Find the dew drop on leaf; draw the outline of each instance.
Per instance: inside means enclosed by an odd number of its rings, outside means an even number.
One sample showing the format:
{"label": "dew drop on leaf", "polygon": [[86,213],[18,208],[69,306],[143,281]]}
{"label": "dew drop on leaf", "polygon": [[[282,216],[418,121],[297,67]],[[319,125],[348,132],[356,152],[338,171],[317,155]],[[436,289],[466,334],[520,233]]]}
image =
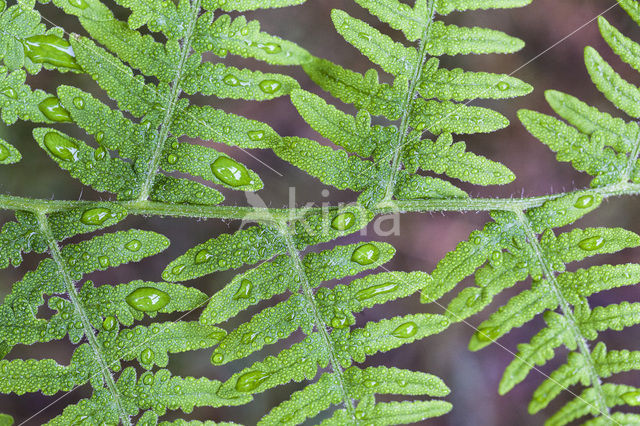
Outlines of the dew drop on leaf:
{"label": "dew drop on leaf", "polygon": [[390,333],[395,337],[400,338],[409,338],[415,335],[418,331],[418,327],[416,323],[412,321],[404,323],[399,326],[394,330]]}
{"label": "dew drop on leaf", "polygon": [[106,268],[109,266],[109,258],[106,256],[100,256],[98,259],[99,263],[101,267]]}
{"label": "dew drop on leaf", "polygon": [[253,131],[248,131],[247,134],[249,138],[250,139],[254,141],[259,141],[263,139],[265,135],[263,131],[257,130]]}
{"label": "dew drop on leaf", "polygon": [[221,364],[224,359],[224,355],[223,355],[219,353],[216,353],[212,356],[211,361],[214,364]]}
{"label": "dew drop on leaf", "polygon": [[104,320],[102,326],[103,324],[103,328],[108,331],[113,330],[116,325],[116,319],[112,316],[106,316]]}
{"label": "dew drop on leaf", "polygon": [[500,336],[500,332],[499,328],[489,327],[483,327],[477,330],[476,335],[477,339],[482,342],[487,342],[496,340]]}
{"label": "dew drop on leaf", "polygon": [[100,146],[101,147],[98,147],[94,153],[94,156],[95,160],[101,161],[107,157],[107,151],[104,147]]}
{"label": "dew drop on leaf", "polygon": [[352,255],[351,260],[362,265],[368,265],[374,263],[379,257],[379,249],[373,244],[368,243],[363,245],[362,245],[355,250]]}
{"label": "dew drop on leaf", "polygon": [[627,404],[631,406],[639,406],[640,404],[640,391],[634,391],[632,392],[627,392],[621,395],[621,399]]}
{"label": "dew drop on leaf", "polygon": [[281,85],[278,81],[274,80],[267,79],[260,82],[259,85],[260,89],[265,93],[270,94],[276,93],[281,87]]}
{"label": "dew drop on leaf", "polygon": [[234,293],[233,299],[237,300],[238,299],[246,299],[250,297],[250,295],[253,285],[251,281],[247,279],[243,279],[241,282],[239,287],[235,294]]}
{"label": "dew drop on leaf", "polygon": [[605,243],[604,238],[600,236],[595,236],[584,239],[577,244],[582,249],[587,251],[591,251],[596,250],[602,247]]}
{"label": "dew drop on leaf", "polygon": [[586,195],[579,197],[576,201],[574,205],[577,208],[588,208],[592,206],[594,201],[594,197],[591,195]]}
{"label": "dew drop on leaf", "polygon": [[223,81],[226,85],[234,87],[238,86],[240,84],[240,80],[235,76],[231,74],[227,74],[223,79]]}
{"label": "dew drop on leaf", "polygon": [[337,230],[342,231],[346,230],[352,227],[355,222],[355,216],[352,212],[347,212],[337,215],[333,220],[331,224],[332,228]]}
{"label": "dew drop on leaf", "polygon": [[504,91],[508,90],[510,87],[511,86],[507,83],[502,81],[498,83],[497,86],[499,90]]}
{"label": "dew drop on leaf", "polygon": [[6,88],[2,90],[0,90],[0,94],[1,94],[12,99],[17,99],[17,95],[14,89],[12,88]]}
{"label": "dew drop on leaf", "polygon": [[56,66],[80,70],[81,68],[76,62],[74,52],[68,41],[54,35],[35,35],[22,40],[25,55],[34,63],[47,63]]}
{"label": "dew drop on leaf", "polygon": [[48,151],[54,156],[64,161],[77,161],[78,148],[77,144],[71,140],[55,132],[49,132],[44,137],[44,144]]}
{"label": "dew drop on leaf", "polygon": [[141,287],[129,294],[126,298],[126,302],[133,308],[139,311],[146,312],[154,312],[160,310],[168,304],[170,300],[170,296],[163,291],[152,287]]}
{"label": "dew drop on leaf", "polygon": [[247,185],[251,183],[251,178],[246,168],[239,163],[227,157],[221,156],[211,165],[211,169],[214,175],[221,181],[229,185],[234,187]]}
{"label": "dew drop on leaf", "polygon": [[5,160],[9,157],[10,153],[8,149],[4,146],[1,143],[0,146],[0,161],[4,161]]}
{"label": "dew drop on leaf", "polygon": [[153,351],[149,348],[146,348],[141,351],[140,356],[140,362],[143,364],[149,364],[153,361],[154,357],[154,355]]}
{"label": "dew drop on leaf", "polygon": [[177,162],[178,158],[175,154],[169,154],[167,157],[167,162],[170,164],[175,164]]}
{"label": "dew drop on leaf", "polygon": [[79,97],[75,97],[73,100],[73,103],[75,107],[79,109],[83,109],[84,107],[84,102],[83,98]]}
{"label": "dew drop on leaf", "polygon": [[178,265],[174,267],[173,267],[171,271],[174,275],[178,275],[185,269],[186,265]]}
{"label": "dew drop on leaf", "polygon": [[195,264],[201,264],[207,262],[212,257],[213,257],[209,251],[205,249],[203,249],[198,252],[195,257]]}
{"label": "dew drop on leaf", "polygon": [[72,122],[71,117],[68,111],[62,107],[58,98],[56,97],[50,97],[45,99],[39,103],[38,108],[43,114],[47,119],[58,122]]}
{"label": "dew drop on leaf", "polygon": [[399,283],[389,282],[369,287],[361,290],[356,293],[356,300],[363,301],[378,295],[392,292],[396,290]]}
{"label": "dew drop on leaf", "polygon": [[125,244],[125,248],[130,251],[134,252],[138,251],[142,247],[142,243],[139,240],[135,239]]}
{"label": "dew drop on leaf", "polygon": [[242,392],[250,392],[254,390],[270,376],[270,374],[259,371],[251,371],[242,375],[238,380],[235,387],[237,391]]}
{"label": "dew drop on leaf", "polygon": [[86,9],[88,6],[88,4],[83,0],[69,0],[69,4],[80,9]]}
{"label": "dew drop on leaf", "polygon": [[101,225],[107,220],[111,218],[115,217],[111,210],[104,208],[90,208],[92,209],[85,210],[81,216],[80,221],[85,224],[94,226]]}

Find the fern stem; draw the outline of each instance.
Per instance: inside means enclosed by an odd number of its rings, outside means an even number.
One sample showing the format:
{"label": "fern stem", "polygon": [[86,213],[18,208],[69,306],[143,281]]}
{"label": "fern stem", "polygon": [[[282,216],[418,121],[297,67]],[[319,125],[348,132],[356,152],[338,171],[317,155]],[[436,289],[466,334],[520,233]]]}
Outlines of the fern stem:
{"label": "fern stem", "polygon": [[165,143],[169,135],[169,129],[175,110],[176,105],[182,92],[180,84],[184,67],[191,51],[191,45],[198,15],[200,11],[201,0],[195,0],[192,10],[192,15],[182,42],[180,57],[175,76],[172,85],[171,98],[168,104],[156,138],[154,143],[155,147],[142,185],[139,192],[138,201],[144,201],[148,199],[151,188],[159,167],[160,162]]}
{"label": "fern stem", "polygon": [[[345,206],[327,206],[320,208],[267,208],[240,206],[222,206],[176,205],[168,203],[148,201],[109,201],[114,204],[122,206],[132,215],[183,217],[206,219],[234,219],[265,223],[274,223],[298,221],[307,215]],[[562,197],[573,192],[566,192],[533,197],[511,198],[431,199],[398,201],[394,200],[382,201],[369,210],[377,215],[398,212],[455,211],[510,211],[514,209],[524,210],[542,205],[547,201]],[[48,214],[83,207],[89,208],[96,203],[92,201],[81,201],[37,199],[0,194],[0,210],[19,211],[26,211],[38,214]],[[640,184],[625,182],[603,187],[581,190],[586,193],[598,194],[605,198],[629,195],[640,195]]]}
{"label": "fern stem", "polygon": [[349,396],[343,370],[340,364],[330,337],[327,326],[322,317],[316,304],[312,286],[310,284],[301,261],[300,253],[296,247],[288,228],[288,224],[281,221],[279,229],[285,240],[289,254],[293,261],[295,269],[300,277],[302,293],[307,300],[312,312],[316,329],[321,336],[327,352],[329,354],[331,367],[335,374],[340,387],[345,407],[355,423],[356,419],[356,410],[353,401]]}
{"label": "fern stem", "polygon": [[588,346],[587,340],[581,332],[571,306],[564,296],[557,281],[552,269],[546,261],[543,254],[537,236],[533,230],[530,223],[523,210],[513,209],[534,251],[546,278],[550,285],[559,303],[563,316],[567,319],[567,324],[578,346],[580,353],[583,355],[586,362],[592,388],[596,392],[597,410],[602,414],[610,418],[610,410],[606,402],[605,394],[602,389],[602,384],[600,375],[598,374]]}
{"label": "fern stem", "polygon": [[403,107],[403,113],[398,134],[398,140],[394,150],[391,162],[391,174],[387,183],[383,200],[387,201],[392,199],[394,192],[398,174],[401,168],[400,161],[400,155],[402,147],[406,144],[406,140],[409,130],[409,117],[412,111],[412,102],[416,95],[418,83],[421,77],[424,64],[427,58],[427,42],[435,14],[435,0],[428,0],[427,13],[427,20],[420,40],[418,54],[418,60],[412,74]]}
{"label": "fern stem", "polygon": [[80,318],[85,336],[89,345],[92,349],[94,353],[105,384],[110,393],[117,408],[118,413],[123,425],[128,426],[132,425],[129,417],[122,404],[116,384],[105,359],[102,357],[99,343],[97,342],[93,327],[81,304],[74,282],[66,268],[66,263],[63,258],[57,242],[52,233],[47,216],[41,213],[37,217],[40,228],[47,241],[52,257],[58,268],[60,275],[64,281],[66,290],[75,310]]}

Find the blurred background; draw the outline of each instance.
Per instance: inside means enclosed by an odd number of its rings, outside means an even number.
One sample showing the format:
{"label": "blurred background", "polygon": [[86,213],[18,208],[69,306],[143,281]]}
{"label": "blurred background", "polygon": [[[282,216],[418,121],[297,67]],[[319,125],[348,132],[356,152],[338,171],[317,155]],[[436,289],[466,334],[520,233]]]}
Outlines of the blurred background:
{"label": "blurred background", "polygon": [[[525,40],[527,46],[516,54],[443,58],[442,65],[448,68],[462,67],[466,70],[511,73],[536,87],[531,95],[513,100],[473,103],[493,107],[510,119],[513,125],[497,133],[464,137],[470,150],[505,164],[518,176],[513,183],[499,187],[462,186],[474,197],[514,197],[540,195],[589,186],[588,176],[575,172],[569,164],[556,162],[553,153],[526,132],[515,116],[518,109],[525,108],[551,113],[543,97],[545,89],[562,90],[606,111],[615,111],[589,80],[583,61],[583,48],[591,44],[630,81],[638,84],[638,76],[616,58],[599,36],[594,18],[616,2],[612,0],[534,0],[532,5],[522,9],[456,13],[444,18],[445,22],[498,29]],[[368,359],[367,365],[388,365],[428,372],[442,377],[453,391],[446,399],[455,407],[448,415],[424,423],[436,425],[538,425],[571,397],[566,391],[544,413],[530,417],[526,405],[543,376],[535,372],[506,396],[498,396],[497,389],[501,374],[517,349],[517,344],[528,340],[543,324],[540,318],[500,339],[502,346],[494,345],[472,354],[466,348],[474,327],[489,315],[484,313],[472,317],[467,324],[458,324],[439,335]],[[301,44],[313,54],[361,72],[374,66],[335,32],[330,20],[331,9],[343,9],[401,41],[400,34],[386,27],[350,0],[308,0],[306,5],[247,14],[249,18],[261,20],[263,30]],[[489,219],[486,213],[403,214],[398,234],[383,238],[399,251],[387,268],[394,270],[430,272],[446,253]],[[109,198],[84,187],[56,166],[40,149],[31,137],[32,124],[18,123],[9,129],[0,123],[0,136],[19,148],[24,158],[19,164],[0,167],[0,192],[28,197],[95,200]],[[113,229],[141,228],[160,232],[172,239],[170,249],[141,263],[87,276],[99,284],[113,284],[134,279],[158,280],[166,264],[189,248],[218,234],[238,230],[239,222],[214,220],[204,221],[150,217],[130,217]],[[355,201],[356,194],[328,188],[264,150],[258,153],[260,162],[238,149],[228,149],[229,153],[259,173],[266,185],[258,194],[268,207],[288,207],[292,198],[297,206]],[[263,103],[199,97],[193,102],[212,105],[251,118],[265,121],[283,136],[294,135],[324,141],[302,121],[286,97]],[[86,386],[67,394],[48,397],[37,394],[0,396],[0,411],[14,415],[18,423],[40,424],[60,413],[64,406],[91,394]],[[209,364],[210,349],[171,356],[169,368],[176,374],[224,380],[234,372],[302,338],[300,334],[242,360],[218,368]],[[255,424],[263,413],[301,388],[301,384],[289,384],[257,396],[251,405],[226,409],[197,408],[190,418],[236,421],[245,424]],[[620,198],[607,201],[599,210],[579,221],[578,226],[620,226],[640,233],[638,220],[640,199]],[[442,313],[442,306],[421,304],[418,295],[365,312],[358,317],[358,323],[396,315],[423,311]],[[52,357],[67,365],[74,348],[67,340],[50,344],[14,348],[8,359]],[[50,90],[62,83],[76,85],[95,94],[102,93],[87,76],[70,76],[46,71],[29,78],[34,87]],[[326,97],[300,69],[266,66],[256,61],[226,58],[228,64],[294,75],[304,88]],[[602,333],[609,349],[640,349],[640,330],[637,326],[622,333]],[[10,291],[11,284],[36,265],[43,256],[30,254],[19,268],[0,271],[0,298]],[[618,6],[606,13],[606,18],[634,40],[640,40],[640,30]],[[637,288],[604,292],[591,299],[593,306],[640,299]],[[211,275],[189,283],[211,295],[228,283],[237,271]],[[84,33],[74,18],[63,17],[53,5],[42,5],[41,10],[52,23],[73,32]],[[600,256],[593,261],[571,265],[571,269],[591,264],[638,262],[640,250],[627,250],[615,256]],[[271,303],[265,303],[222,326],[229,330]],[[226,204],[247,204],[245,194],[226,191]],[[511,290],[498,296],[487,312],[493,312],[518,291]],[[619,382],[640,385],[638,374],[618,375]],[[562,350],[555,360],[542,370],[546,373],[567,359]],[[376,238],[370,228],[367,236],[348,236],[338,243]],[[0,212],[0,225],[13,217],[6,212]],[[114,6],[120,18],[126,18],[126,11]],[[346,112],[355,112],[352,107],[335,103]],[[180,413],[170,413],[166,418],[187,417]],[[197,320],[199,312],[195,312],[184,320]],[[83,133],[77,129],[69,133],[83,138]],[[50,312],[44,307],[41,314],[45,318]],[[445,306],[451,296],[439,301]],[[51,404],[34,418],[29,417]],[[380,77],[389,83],[389,75]]]}

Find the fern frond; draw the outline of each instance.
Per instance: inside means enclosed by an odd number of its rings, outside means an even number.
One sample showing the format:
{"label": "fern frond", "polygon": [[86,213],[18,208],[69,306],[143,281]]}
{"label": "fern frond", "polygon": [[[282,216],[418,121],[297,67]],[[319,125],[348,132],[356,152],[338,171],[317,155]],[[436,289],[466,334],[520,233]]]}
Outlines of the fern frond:
{"label": "fern frond", "polygon": [[568,272],[565,264],[600,254],[612,253],[640,245],[640,236],[620,228],[579,228],[557,235],[551,229],[568,225],[598,206],[600,199],[590,194],[575,192],[526,211],[492,213],[495,222],[488,223],[483,230],[472,232],[469,241],[461,243],[440,262],[432,274],[438,292],[434,295],[424,292],[423,301],[427,302],[449,291],[464,278],[475,273],[476,285],[462,290],[447,307],[447,317],[452,321],[460,321],[488,306],[496,295],[530,276],[533,280],[530,288],[522,289],[479,326],[469,344],[471,350],[481,349],[510,331],[525,324],[543,313],[547,325],[527,343],[519,345],[515,358],[504,372],[499,390],[502,395],[526,378],[535,365],[542,366],[555,357],[555,350],[562,345],[569,349],[568,361],[551,373],[535,392],[529,410],[533,413],[543,409],[564,390],[580,383],[588,388],[583,394],[559,410],[545,424],[565,424],[588,413],[610,419],[610,408],[623,403],[617,386],[600,382],[615,373],[639,368],[635,351],[607,351],[601,341],[590,350],[586,342],[598,338],[598,332],[609,328],[618,330],[638,322],[637,307],[628,303],[590,309],[586,298],[599,292],[640,282],[640,266],[636,264],[600,265]]}
{"label": "fern frond", "polygon": [[[313,95],[299,91],[292,92],[292,99],[301,116],[317,131],[346,150],[337,155],[326,148],[304,142],[305,150],[293,153],[286,142],[283,149],[274,150],[280,157],[320,179],[323,183],[362,193],[358,201],[368,207],[396,200],[464,198],[465,193],[441,179],[416,176],[418,167],[464,181],[482,185],[503,184],[513,180],[513,174],[502,165],[465,151],[465,143],[448,142],[453,134],[469,134],[495,131],[507,126],[508,120],[498,112],[455,102],[477,99],[501,99],[524,95],[532,91],[530,86],[515,78],[497,74],[467,72],[440,68],[436,56],[465,54],[512,53],[524,47],[522,41],[495,30],[447,25],[434,19],[437,14],[444,15],[456,10],[523,6],[529,1],[484,3],[468,1],[419,1],[412,7],[394,0],[377,1],[359,0],[355,1],[392,28],[402,31],[409,42],[418,42],[418,46],[411,46],[394,40],[367,23],[340,10],[333,10],[331,16],[335,27],[344,39],[395,79],[392,85],[379,83],[377,71],[370,70],[364,75],[345,69],[328,61],[316,58],[304,64],[304,69],[316,83],[342,101],[354,104],[359,110],[356,118],[344,113]],[[381,115],[391,120],[399,120],[398,126],[370,126],[370,115]],[[450,155],[447,151],[451,145],[464,161],[449,162],[436,157]],[[444,137],[436,142],[422,136],[425,132]],[[350,153],[373,160],[370,165]],[[370,182],[365,187],[355,182]]]}

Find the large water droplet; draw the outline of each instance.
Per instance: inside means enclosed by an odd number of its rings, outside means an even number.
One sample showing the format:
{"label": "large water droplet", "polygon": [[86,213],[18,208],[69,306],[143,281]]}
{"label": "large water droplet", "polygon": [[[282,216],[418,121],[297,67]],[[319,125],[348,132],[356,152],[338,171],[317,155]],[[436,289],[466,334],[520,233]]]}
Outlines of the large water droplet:
{"label": "large water droplet", "polygon": [[186,267],[186,265],[178,265],[174,267],[173,267],[171,271],[173,275],[179,275]]}
{"label": "large water droplet", "polygon": [[80,219],[81,222],[87,225],[92,225],[94,226],[101,225],[107,220],[116,216],[112,212],[111,210],[104,208],[92,208],[84,211]]}
{"label": "large water droplet", "polygon": [[511,86],[507,83],[502,81],[498,83],[497,86],[499,90],[504,91],[508,90],[510,87]]}
{"label": "large water droplet", "polygon": [[170,296],[163,291],[152,287],[141,287],[129,294],[126,298],[126,302],[134,309],[144,312],[154,312],[160,310],[168,304],[170,300]]}
{"label": "large water droplet", "polygon": [[242,279],[239,287],[235,294],[234,293],[233,299],[246,299],[250,297],[250,295],[253,285],[251,281],[247,279]]}
{"label": "large water droplet", "polygon": [[251,183],[251,178],[247,169],[239,163],[227,157],[221,156],[211,165],[211,169],[214,175],[221,181],[229,185],[234,187],[247,185]]}
{"label": "large water droplet", "polygon": [[240,85],[240,80],[235,76],[231,74],[227,74],[223,79],[223,82],[228,85],[234,87]]}
{"label": "large water droplet", "polygon": [[167,162],[170,164],[175,164],[177,162],[178,158],[175,154],[169,154],[167,157]]}
{"label": "large water droplet", "polygon": [[265,93],[269,94],[273,94],[277,92],[281,87],[281,83],[275,80],[273,80],[267,79],[260,82],[259,85],[260,89]]}
{"label": "large water droplet", "polygon": [[250,392],[254,390],[268,378],[270,374],[259,371],[251,371],[242,375],[238,380],[235,387],[237,391],[242,392]]}
{"label": "large water droplet", "polygon": [[54,35],[35,35],[22,40],[25,55],[35,63],[47,63],[56,66],[80,70],[81,68],[76,62],[74,52],[68,41]]}
{"label": "large water droplet", "polygon": [[640,404],[640,391],[633,391],[631,392],[627,392],[621,395],[621,399],[627,404],[631,406],[639,406]]}
{"label": "large water droplet", "polygon": [[362,245],[355,250],[352,255],[351,260],[362,265],[368,265],[374,263],[379,257],[379,249],[373,244],[368,243],[363,245]]}
{"label": "large water droplet", "polygon": [[577,208],[588,208],[592,206],[594,202],[594,196],[590,195],[586,195],[579,197],[576,201],[574,205]]}
{"label": "large water droplet", "polygon": [[203,249],[198,252],[195,257],[195,263],[197,264],[201,264],[206,262],[210,260],[209,259],[213,257],[213,256],[210,252],[205,249]]}
{"label": "large water droplet", "polygon": [[258,47],[262,48],[266,53],[271,54],[275,54],[281,52],[282,50],[281,46],[278,44],[270,42],[268,42],[263,44],[259,44]]}
{"label": "large water droplet", "polygon": [[17,95],[14,89],[9,87],[2,90],[0,90],[0,94],[1,94],[12,99],[17,99]]}
{"label": "large water droplet", "polygon": [[396,290],[399,283],[389,282],[369,287],[361,290],[356,293],[356,300],[363,301],[378,295],[392,292]]}
{"label": "large water droplet", "polygon": [[263,139],[264,139],[265,134],[263,131],[259,130],[256,130],[252,131],[248,131],[247,134],[249,138],[250,139],[254,141],[259,141]]}
{"label": "large water droplet", "polygon": [[346,230],[352,227],[355,222],[356,218],[354,214],[350,212],[346,212],[338,215],[333,219],[331,224],[332,228],[337,230],[342,231]]}
{"label": "large water droplet", "polygon": [[44,145],[51,154],[59,159],[66,161],[77,161],[78,146],[75,142],[55,132],[49,132],[44,137]]}
{"label": "large water droplet", "polygon": [[100,161],[105,159],[107,157],[108,153],[106,149],[102,146],[100,146],[95,150],[94,155],[95,160],[96,160]]}
{"label": "large water droplet", "polygon": [[501,334],[500,329],[496,327],[480,327],[475,334],[478,341],[485,342],[493,341],[499,338]]}
{"label": "large water droplet", "polygon": [[338,315],[334,317],[333,317],[331,321],[331,326],[334,328],[338,329],[345,328],[350,325],[349,323],[349,319],[344,315]]}
{"label": "large water droplet", "polygon": [[84,107],[84,102],[83,98],[79,97],[75,97],[73,100],[73,102],[74,106],[78,109],[83,109]]}
{"label": "large water droplet", "polygon": [[68,111],[62,107],[58,98],[56,97],[50,97],[43,100],[38,106],[39,110],[50,120],[58,122],[72,122],[71,117]]}
{"label": "large water droplet", "polygon": [[109,266],[109,258],[106,256],[99,256],[98,260],[101,267],[106,268]]}
{"label": "large water droplet", "polygon": [[83,0],[69,0],[69,4],[80,9],[86,9],[88,6],[88,4]]}
{"label": "large water droplet", "polygon": [[409,338],[415,335],[418,331],[418,327],[416,323],[412,321],[404,323],[399,326],[394,330],[390,333],[395,337],[400,338]]}
{"label": "large water droplet", "polygon": [[139,240],[135,239],[125,244],[125,248],[129,250],[130,251],[134,252],[138,251],[142,247],[142,243]]}
{"label": "large water droplet", "polygon": [[214,353],[211,359],[211,362],[215,364],[219,364],[223,362],[224,358],[224,355],[219,353]]}
{"label": "large water droplet", "polygon": [[154,359],[154,355],[153,351],[149,348],[146,348],[140,352],[140,362],[147,365],[151,363]]}
{"label": "large water droplet", "polygon": [[103,328],[108,331],[113,330],[116,325],[116,319],[112,316],[106,316],[103,322]]}
{"label": "large water droplet", "polygon": [[596,250],[604,246],[605,242],[604,238],[600,236],[594,236],[582,240],[578,244],[579,247],[584,250],[591,251]]}

